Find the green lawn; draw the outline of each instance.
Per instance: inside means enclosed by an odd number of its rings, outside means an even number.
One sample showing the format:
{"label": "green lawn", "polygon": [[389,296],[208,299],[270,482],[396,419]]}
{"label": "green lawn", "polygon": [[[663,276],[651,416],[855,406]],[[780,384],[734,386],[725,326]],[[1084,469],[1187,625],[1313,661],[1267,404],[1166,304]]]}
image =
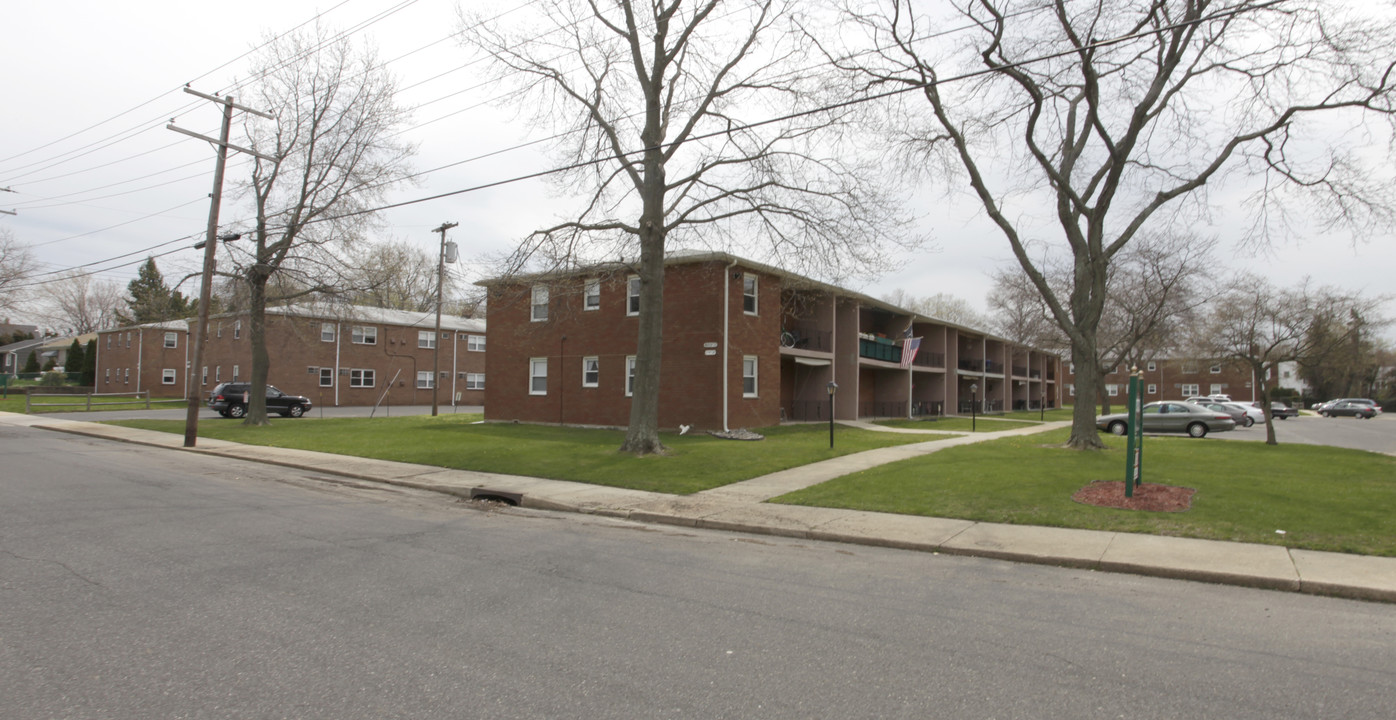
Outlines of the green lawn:
{"label": "green lawn", "polygon": [[[135,401],[132,396],[125,397],[107,397],[93,398],[92,411],[145,409],[145,399]],[[11,393],[6,397],[0,398],[0,411],[24,414],[26,410],[26,398],[24,394]],[[76,406],[64,407],[34,407],[33,413],[56,412],[85,412],[85,405],[80,404]],[[74,395],[68,398],[49,398],[35,399],[41,403],[85,403],[85,395]],[[175,401],[152,400],[151,409],[185,408],[186,404],[183,400]]]}
{"label": "green lawn", "polygon": [[979,432],[994,432],[1038,425],[1042,424],[1035,421],[1030,422],[1017,420],[1000,419],[996,416],[989,418],[982,417],[975,419],[964,417],[945,417],[933,420],[911,420],[903,419],[878,421],[874,424],[890,427],[935,431],[958,432],[967,433],[972,431]]}
{"label": "green lawn", "polygon": [[[254,428],[229,420],[205,420],[199,424],[199,436],[251,444],[303,449],[454,468],[568,480],[675,494],[687,494],[834,457],[874,448],[939,439],[948,435],[897,434],[838,427],[834,449],[830,451],[827,425],[798,425],[758,429],[767,439],[755,442],[722,440],[706,435],[665,434],[662,441],[673,451],[669,456],[640,458],[616,452],[623,439],[623,431],[568,428],[522,424],[475,424],[480,414],[375,419],[351,418],[285,420],[273,419],[270,427]],[[183,433],[184,423],[179,421],[133,420],[112,422],[124,426]]]}
{"label": "green lawn", "polygon": [[777,498],[774,502],[997,522],[1119,531],[1273,544],[1310,549],[1396,556],[1396,534],[1392,520],[1396,505],[1396,458],[1374,453],[1302,444],[1271,446],[1252,442],[1149,437],[1144,444],[1144,481],[1196,488],[1192,509],[1182,513],[1152,513],[1106,509],[1074,503],[1070,495],[1093,480],[1122,480],[1124,469],[1124,439],[1105,437],[1109,450],[1092,454],[1061,449],[1069,431],[1061,430],[1038,435],[1010,438],[955,448],[853,474]]}

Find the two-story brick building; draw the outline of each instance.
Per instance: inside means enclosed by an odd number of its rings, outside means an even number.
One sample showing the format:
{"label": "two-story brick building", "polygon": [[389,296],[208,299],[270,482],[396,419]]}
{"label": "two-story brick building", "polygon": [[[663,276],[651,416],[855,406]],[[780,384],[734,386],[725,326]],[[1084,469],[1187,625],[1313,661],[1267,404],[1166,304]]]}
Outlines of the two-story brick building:
{"label": "two-story brick building", "polygon": [[[266,316],[269,365],[268,382],[286,392],[308,396],[319,406],[372,405],[383,399],[392,404],[430,404],[435,391],[439,405],[478,405],[483,402],[485,382],[485,320],[443,317],[440,338],[435,333],[435,314],[363,307],[330,308],[301,306],[268,309]],[[197,327],[193,321],[179,321],[103,331],[98,338],[97,392],[150,391],[153,397],[188,397],[191,384],[201,399],[221,381],[249,381],[251,372],[250,317],[244,313],[211,317],[207,345],[200,368],[192,368],[191,332]],[[438,342],[440,370],[434,370]]]}
{"label": "two-story brick building", "polygon": [[[1260,397],[1260,389],[1250,369],[1233,362],[1202,359],[1162,358],[1148,361],[1138,368],[1142,373],[1142,387],[1145,403],[1160,400],[1183,400],[1192,396],[1226,394],[1236,401],[1257,401]],[[1108,369],[1104,379],[1106,396],[1114,403],[1122,403],[1126,397],[1130,368],[1121,366]],[[1068,396],[1074,396],[1074,366],[1068,364],[1066,378]]]}
{"label": "two-story brick building", "polygon": [[[1060,404],[1060,358],[969,328],[927,317],[867,296],[724,253],[674,253],[666,260],[661,361],[660,426],[691,425],[704,430],[775,425],[783,420],[828,419],[830,382],[838,383],[834,414],[841,419],[969,412],[972,396],[987,413]],[[638,333],[639,279],[623,264],[611,264],[574,272],[487,280],[490,312],[488,371],[492,379],[484,394],[486,419],[621,427],[628,423]],[[901,362],[907,336],[921,344],[908,363]]]}

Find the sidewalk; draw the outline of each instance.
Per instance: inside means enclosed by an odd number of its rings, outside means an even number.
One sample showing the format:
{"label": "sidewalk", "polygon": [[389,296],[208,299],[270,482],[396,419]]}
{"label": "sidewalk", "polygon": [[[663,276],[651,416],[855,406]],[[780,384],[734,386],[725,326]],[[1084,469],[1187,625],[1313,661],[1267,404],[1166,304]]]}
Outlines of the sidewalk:
{"label": "sidewalk", "polygon": [[[643,522],[965,555],[1396,603],[1396,559],[1260,545],[1100,531],[1001,524],[823,508],[767,504],[765,500],[859,470],[964,444],[1058,428],[1067,423],[1049,423],[1040,426],[976,434],[867,451],[763,476],[683,497],[557,480],[457,470],[299,450],[248,445],[201,438],[193,451],[457,495],[508,499],[523,507],[600,515]],[[180,450],[183,436],[79,421],[0,412],[0,422]]]}

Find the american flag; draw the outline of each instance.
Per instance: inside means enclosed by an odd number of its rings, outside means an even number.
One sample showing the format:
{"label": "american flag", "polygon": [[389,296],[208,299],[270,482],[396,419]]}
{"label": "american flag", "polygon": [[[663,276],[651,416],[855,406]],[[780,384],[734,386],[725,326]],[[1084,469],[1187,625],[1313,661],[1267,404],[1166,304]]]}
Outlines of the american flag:
{"label": "american flag", "polygon": [[902,368],[909,368],[911,365],[919,349],[921,338],[906,338],[903,343],[903,350],[900,364]]}

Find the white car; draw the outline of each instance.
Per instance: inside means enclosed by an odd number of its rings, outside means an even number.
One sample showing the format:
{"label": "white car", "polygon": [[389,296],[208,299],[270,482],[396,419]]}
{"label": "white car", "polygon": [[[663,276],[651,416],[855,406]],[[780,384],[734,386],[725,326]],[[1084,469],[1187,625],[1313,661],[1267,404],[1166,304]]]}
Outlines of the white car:
{"label": "white car", "polygon": [[1227,406],[1233,406],[1239,408],[1245,412],[1245,418],[1242,424],[1245,427],[1249,427],[1258,422],[1263,423],[1265,419],[1265,414],[1263,409],[1251,403],[1224,402],[1223,404]]}

